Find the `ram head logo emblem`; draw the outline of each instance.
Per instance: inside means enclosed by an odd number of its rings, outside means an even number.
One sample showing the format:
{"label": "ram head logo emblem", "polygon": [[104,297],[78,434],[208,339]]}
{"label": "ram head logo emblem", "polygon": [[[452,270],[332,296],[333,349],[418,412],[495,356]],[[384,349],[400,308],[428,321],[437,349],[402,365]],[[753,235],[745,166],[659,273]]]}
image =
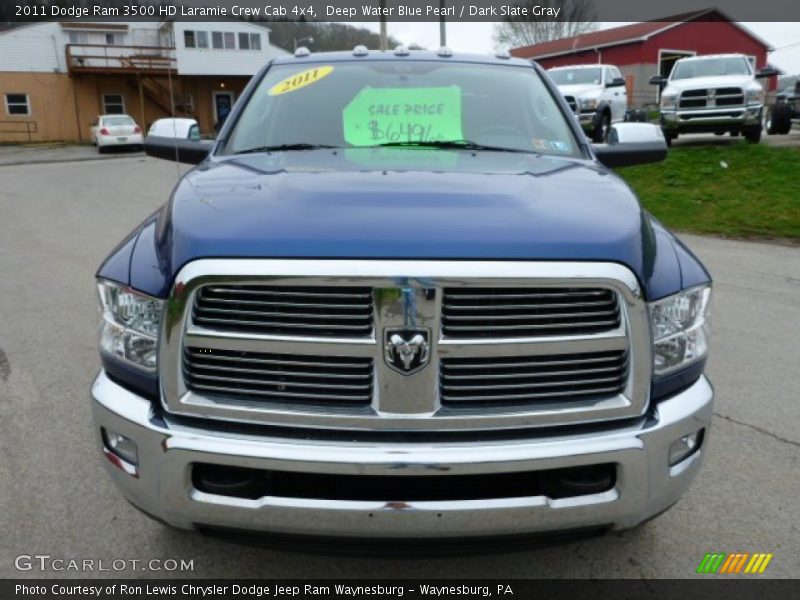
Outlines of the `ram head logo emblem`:
{"label": "ram head logo emblem", "polygon": [[428,363],[430,355],[429,332],[425,329],[386,329],[384,337],[385,361],[391,369],[406,375],[414,373],[424,368]]}

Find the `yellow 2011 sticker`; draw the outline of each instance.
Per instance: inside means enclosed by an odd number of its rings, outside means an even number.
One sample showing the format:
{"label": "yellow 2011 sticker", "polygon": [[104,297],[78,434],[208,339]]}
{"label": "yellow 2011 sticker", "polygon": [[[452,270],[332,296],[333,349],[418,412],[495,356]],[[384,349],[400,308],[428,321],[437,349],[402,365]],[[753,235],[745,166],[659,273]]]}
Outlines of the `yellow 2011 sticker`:
{"label": "yellow 2011 sticker", "polygon": [[334,66],[320,66],[297,73],[286,78],[275,84],[269,91],[269,95],[279,95],[289,93],[315,83],[329,75],[334,70]]}

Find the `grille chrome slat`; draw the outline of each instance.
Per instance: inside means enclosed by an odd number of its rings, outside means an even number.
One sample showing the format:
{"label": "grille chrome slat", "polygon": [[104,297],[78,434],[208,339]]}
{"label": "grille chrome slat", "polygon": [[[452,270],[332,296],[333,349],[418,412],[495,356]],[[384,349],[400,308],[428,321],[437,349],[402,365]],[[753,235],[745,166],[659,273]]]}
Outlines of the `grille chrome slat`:
{"label": "grille chrome slat", "polygon": [[559,381],[555,382],[530,382],[510,384],[499,384],[493,383],[489,385],[456,385],[448,384],[446,388],[450,391],[498,390],[511,389],[519,389],[549,387],[556,387],[559,385],[585,385],[597,383],[608,383],[621,380],[625,375],[619,375],[615,377],[586,379],[575,383]]}
{"label": "grille chrome slat", "polygon": [[266,386],[287,387],[297,387],[317,389],[350,390],[362,390],[370,388],[368,384],[362,385],[347,385],[327,383],[325,384],[264,379],[239,377],[226,377],[209,375],[205,375],[195,372],[190,375],[190,379],[199,379],[215,381],[250,384],[257,384]]}
{"label": "grille chrome slat", "polygon": [[366,299],[372,298],[370,292],[351,293],[331,292],[336,287],[331,287],[318,291],[312,291],[308,288],[299,290],[290,290],[256,286],[246,287],[238,286],[224,287],[208,286],[206,290],[213,293],[228,293],[234,288],[238,294],[246,295],[296,296],[301,297],[351,298]]}
{"label": "grille chrome slat", "polygon": [[[502,357],[477,363],[472,359],[455,358],[442,360],[440,376],[440,393],[445,406],[457,406],[461,403],[488,402],[495,405],[512,404],[550,398],[561,398],[566,402],[588,396],[612,393],[621,393],[627,378],[629,365],[627,350],[602,353],[537,357]],[[554,370],[552,364],[554,357],[556,362],[572,363],[576,368],[568,369],[558,368]]]}
{"label": "grille chrome slat", "polygon": [[[562,322],[564,323],[542,324],[508,325],[504,326],[493,325],[485,329],[506,331],[519,330],[537,330],[560,329],[564,329],[581,325],[581,323],[576,323]],[[464,325],[447,325],[446,328],[449,333],[458,332],[474,331],[481,328]],[[607,320],[587,323],[587,325],[610,328],[615,327],[619,322]]]}
{"label": "grille chrome slat", "polygon": [[326,405],[339,402],[367,405],[371,402],[373,385],[373,360],[344,357],[304,356],[221,350],[186,346],[183,356],[183,371],[187,387],[191,390],[201,392],[205,391],[229,394],[236,398],[276,398],[291,403],[312,403]]}
{"label": "grille chrome slat", "polygon": [[553,303],[531,304],[488,305],[470,305],[444,304],[442,307],[448,310],[488,310],[521,309],[534,309],[571,308],[581,306],[603,306],[609,303],[606,301],[596,301],[592,302]]}
{"label": "grille chrome slat", "polygon": [[[287,374],[287,371],[262,370],[258,369],[222,366],[210,365],[194,361],[193,365],[197,370],[210,371],[217,371],[250,374],[260,374],[266,376],[283,376]],[[323,377],[333,379],[358,379],[363,378],[363,374],[327,374]],[[292,373],[292,377],[305,378],[318,378],[319,376],[314,374],[298,373]]]}
{"label": "grille chrome slat", "polygon": [[[325,367],[331,364],[328,362],[316,362],[305,360],[289,360],[281,358],[245,358],[241,356],[227,356],[215,354],[212,360],[246,363],[252,363],[274,365],[285,365],[315,367]],[[340,362],[335,365],[341,368],[367,368],[361,363],[352,363]],[[197,357],[203,359],[208,358],[208,355],[194,353],[190,347],[188,351],[192,353],[192,357]]]}
{"label": "grille chrome slat", "polygon": [[[502,298],[509,299],[547,298],[558,297],[593,296],[609,295],[609,290],[600,290],[574,291],[570,292],[560,291],[557,288],[552,291],[534,293],[518,292],[507,293],[503,292],[496,294]],[[463,293],[451,288],[446,290],[448,297],[456,299],[464,299],[468,300],[485,299],[488,294]],[[502,288],[494,288],[497,290],[502,290]]]}
{"label": "grille chrome slat", "polygon": [[218,303],[227,304],[233,304],[259,306],[303,308],[345,309],[356,308],[363,310],[371,310],[371,304],[367,302],[360,304],[350,304],[338,306],[327,303],[301,302],[274,301],[268,300],[250,300],[223,298],[215,298],[204,295],[204,302],[208,304],[214,304]]}
{"label": "grille chrome slat", "polygon": [[[521,401],[569,397],[597,395],[608,393],[617,393],[619,388],[616,385],[611,387],[599,388],[588,390],[552,391],[529,394],[513,394],[491,395],[469,396],[458,396],[455,400],[458,402],[471,402],[500,401],[504,404]],[[445,394],[442,394],[443,404],[451,405],[454,399]]]}
{"label": "grille chrome slat", "polygon": [[284,312],[264,312],[247,310],[221,309],[204,307],[200,310],[198,310],[196,314],[204,313],[200,317],[206,320],[205,313],[219,314],[223,315],[227,314],[260,316],[270,318],[281,317],[289,319],[313,319],[346,320],[364,320],[364,315],[343,315],[321,314],[306,313]]}
{"label": "grille chrome slat", "polygon": [[458,364],[448,363],[447,370],[475,370],[497,368],[497,369],[512,368],[520,368],[538,366],[553,366],[591,364],[595,364],[599,362],[606,362],[620,359],[616,357],[604,357],[598,356],[578,359],[560,360],[545,360],[533,362],[529,362],[521,361],[517,362],[475,363],[468,363],[462,360]]}
{"label": "grille chrome slat", "polygon": [[497,288],[445,288],[442,306],[442,330],[446,337],[471,338],[523,337],[533,332],[540,336],[582,334],[612,330],[620,325],[620,311],[616,295],[610,289],[584,288],[534,288],[524,289],[495,287]]}
{"label": "grille chrome slat", "polygon": [[348,287],[236,285],[225,286],[211,285],[199,288],[193,307],[193,323],[218,330],[260,334],[356,338],[370,337],[373,329],[373,309],[372,290],[368,287]]}
{"label": "grille chrome slat", "polygon": [[[616,310],[606,311],[597,311],[578,313],[558,313],[539,315],[534,313],[526,314],[493,314],[490,319],[497,320],[505,320],[546,319],[551,319],[555,316],[562,318],[616,317]],[[449,321],[475,321],[486,320],[486,316],[482,315],[450,315],[447,317]]]}
{"label": "grille chrome slat", "polygon": [[[531,374],[525,373],[484,374],[478,375],[454,375],[449,373],[445,375],[448,381],[457,380],[499,379],[511,379],[530,378]],[[562,375],[581,375],[589,373],[594,374],[612,372],[619,372],[619,366],[611,366],[611,367],[596,369],[582,369],[578,371],[563,370],[559,371],[542,371],[536,373],[536,377],[556,377]]]}
{"label": "grille chrome slat", "polygon": [[238,387],[222,386],[214,386],[203,384],[194,384],[193,388],[199,390],[205,390],[230,394],[235,397],[252,395],[283,399],[308,400],[355,402],[367,404],[370,400],[369,396],[360,397],[335,395],[331,394],[316,394],[285,392],[276,392]]}

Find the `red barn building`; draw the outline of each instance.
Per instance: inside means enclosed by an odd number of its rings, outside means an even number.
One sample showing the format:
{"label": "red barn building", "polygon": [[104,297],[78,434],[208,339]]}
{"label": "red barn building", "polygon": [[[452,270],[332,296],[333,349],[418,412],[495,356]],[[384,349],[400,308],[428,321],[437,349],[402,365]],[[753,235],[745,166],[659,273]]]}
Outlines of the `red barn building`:
{"label": "red barn building", "polygon": [[[578,64],[602,63],[615,65],[620,68],[626,80],[629,102],[634,107],[656,102],[658,89],[648,84],[649,77],[657,73],[668,75],[675,61],[686,56],[726,53],[740,53],[749,57],[757,70],[767,66],[767,55],[773,48],[742,25],[731,20],[716,8],[668,17],[662,20],[643,22],[513,49],[510,54],[518,57],[534,59],[545,68]],[[770,79],[769,89],[775,89],[775,78]]]}

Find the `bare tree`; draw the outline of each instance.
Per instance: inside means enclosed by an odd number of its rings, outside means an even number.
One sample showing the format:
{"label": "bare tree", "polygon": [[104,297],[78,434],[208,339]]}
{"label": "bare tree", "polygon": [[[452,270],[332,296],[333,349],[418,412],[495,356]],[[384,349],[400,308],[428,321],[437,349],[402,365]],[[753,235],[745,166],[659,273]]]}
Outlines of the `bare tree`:
{"label": "bare tree", "polygon": [[[497,46],[510,47],[526,46],[553,40],[576,36],[591,31],[595,28],[597,15],[593,2],[589,0],[526,0],[516,3],[516,7],[527,7],[527,16],[507,17],[503,22],[496,24],[493,38]],[[532,15],[534,6],[545,8],[560,9],[557,17]]]}

